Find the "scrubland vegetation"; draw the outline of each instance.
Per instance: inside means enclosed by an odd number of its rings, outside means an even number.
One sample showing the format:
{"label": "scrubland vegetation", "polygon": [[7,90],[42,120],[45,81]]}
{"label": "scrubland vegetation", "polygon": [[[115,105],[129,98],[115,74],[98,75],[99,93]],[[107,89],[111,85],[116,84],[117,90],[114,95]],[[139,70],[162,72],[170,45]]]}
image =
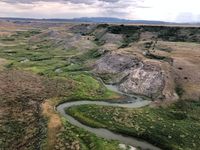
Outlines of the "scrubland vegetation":
{"label": "scrubland vegetation", "polygon": [[[62,102],[70,100],[80,100],[85,99],[89,100],[118,98],[118,95],[108,90],[98,81],[92,77],[89,73],[83,72],[88,69],[84,65],[85,60],[94,59],[97,57],[94,50],[75,56],[73,50],[70,52],[43,46],[34,50],[30,45],[26,43],[29,37],[30,37],[41,32],[32,30],[30,31],[22,31],[17,33],[10,37],[2,37],[0,41],[7,44],[0,47],[0,57],[8,60],[7,64],[4,65],[5,70],[1,75],[2,85],[1,94],[1,111],[4,112],[1,131],[2,135],[0,141],[0,149],[19,149],[23,148],[38,149],[41,147],[45,148],[47,130],[48,118],[42,115],[40,106],[43,100],[55,97],[59,97],[59,100],[54,104],[56,105]],[[103,147],[107,147],[107,149],[117,149],[117,143],[104,140],[69,124],[66,120],[63,120],[63,125],[65,130],[59,132],[59,135],[55,135],[55,137],[61,135],[62,137],[58,140],[53,149],[60,149],[59,144],[62,139],[66,140],[64,144],[64,148],[77,150],[81,148],[86,149],[100,149]],[[83,136],[78,139],[77,135]],[[33,91],[37,89],[36,93]]]}
{"label": "scrubland vegetation", "polygon": [[[55,112],[54,107],[63,102],[79,100],[108,100],[119,99],[120,95],[109,90],[91,73],[94,62],[103,57],[106,53],[110,53],[114,51],[131,53],[138,53],[141,55],[144,51],[152,48],[152,41],[160,40],[161,44],[154,47],[160,54],[154,54],[142,57],[162,62],[171,63],[178,57],[179,52],[176,48],[182,47],[183,42],[198,49],[199,37],[199,28],[160,27],[144,26],[104,25],[91,26],[91,29],[86,28],[91,25],[76,25],[72,28],[66,30],[67,25],[62,27],[59,26],[61,31],[56,28],[29,27],[25,30],[12,32],[11,35],[6,35],[0,36],[0,58],[6,59],[6,63],[0,63],[0,67],[4,68],[0,73],[0,134],[0,149],[39,149],[106,150],[119,150],[119,142],[106,140],[84,130],[72,125],[64,118]],[[181,100],[169,106],[152,108],[147,107],[136,109],[128,109],[124,108],[89,105],[78,106],[70,108],[67,112],[73,116],[78,120],[90,126],[97,127],[103,127],[118,132],[143,139],[164,149],[183,150],[198,150],[200,146],[200,119],[199,115],[200,111],[200,104],[197,98],[189,101]],[[61,126],[58,128],[49,125],[51,116],[43,115],[41,106],[45,100],[53,104],[48,106],[52,109],[52,114],[60,118]],[[175,90],[181,99],[187,91],[186,87],[189,81],[185,82],[186,79],[190,80],[190,76],[184,72],[188,68],[177,69],[184,75],[184,82],[177,77],[178,85]],[[106,33],[122,36],[122,41],[116,44],[111,42],[114,46],[114,50],[108,48],[100,47],[111,43],[105,40]],[[140,41],[142,32],[150,32],[155,34],[151,38]],[[108,82],[113,76],[118,74],[105,74],[103,80]],[[76,45],[84,42],[88,44],[82,49]],[[191,91],[198,91],[198,87],[189,85]],[[181,67],[176,62],[182,59],[176,59],[174,67]],[[177,47],[169,47],[172,43],[166,42],[174,42]],[[137,52],[133,51],[135,46],[131,47],[132,44],[136,44]],[[189,56],[184,50],[183,56]],[[191,82],[193,84],[199,81],[197,79]],[[51,133],[50,140],[48,136],[51,131],[56,131]],[[190,67],[195,65],[189,63]],[[186,61],[179,61],[184,64]],[[74,40],[79,42],[74,44]],[[56,101],[51,100],[56,97]],[[72,39],[73,42],[67,43]],[[196,61],[198,56],[195,54]],[[198,72],[198,68],[194,70]],[[56,128],[52,130],[49,128]],[[47,144],[51,145],[49,148]]]}
{"label": "scrubland vegetation", "polygon": [[116,141],[108,141],[106,140],[95,136],[95,134],[89,133],[84,130],[85,129],[81,129],[72,125],[66,120],[63,117],[63,123],[64,127],[63,131],[57,136],[59,137],[58,142],[60,146],[61,147],[57,146],[56,149],[61,149],[65,147],[69,149],[76,150],[80,149],[83,150],[103,150],[101,149],[108,150],[120,150],[119,146],[117,145],[120,144]]}
{"label": "scrubland vegetation", "polygon": [[129,135],[150,141],[164,149],[173,149],[177,150],[184,149],[189,149],[198,150],[200,145],[199,146],[200,135],[199,137],[200,129],[200,123],[199,125],[200,118],[198,114],[200,113],[200,103],[192,101],[188,102],[181,101],[167,108],[150,108],[130,109],[110,107],[90,105],[86,105],[78,106],[70,108],[67,112],[76,118],[80,121],[91,126],[100,128],[102,127],[107,128],[111,130]]}

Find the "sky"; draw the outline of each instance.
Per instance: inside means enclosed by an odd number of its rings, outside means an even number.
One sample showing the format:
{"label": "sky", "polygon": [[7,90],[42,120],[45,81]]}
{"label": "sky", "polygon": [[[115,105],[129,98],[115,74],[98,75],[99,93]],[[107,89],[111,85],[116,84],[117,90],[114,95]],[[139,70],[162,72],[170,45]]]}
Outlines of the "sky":
{"label": "sky", "polygon": [[172,22],[200,22],[200,0],[0,0],[0,17],[40,18],[68,18],[91,17],[114,17],[126,19],[137,20],[156,20]]}

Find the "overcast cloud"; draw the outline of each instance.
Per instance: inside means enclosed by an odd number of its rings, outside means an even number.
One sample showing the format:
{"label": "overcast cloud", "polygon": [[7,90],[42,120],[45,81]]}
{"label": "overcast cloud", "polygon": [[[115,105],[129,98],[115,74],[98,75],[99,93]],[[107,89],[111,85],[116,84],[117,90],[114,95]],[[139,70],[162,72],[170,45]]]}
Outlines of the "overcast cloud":
{"label": "overcast cloud", "polygon": [[0,17],[15,17],[38,18],[65,18],[88,17],[115,17],[127,19],[157,20],[167,21],[188,22],[200,22],[200,10],[199,8],[200,4],[200,0],[0,0]]}

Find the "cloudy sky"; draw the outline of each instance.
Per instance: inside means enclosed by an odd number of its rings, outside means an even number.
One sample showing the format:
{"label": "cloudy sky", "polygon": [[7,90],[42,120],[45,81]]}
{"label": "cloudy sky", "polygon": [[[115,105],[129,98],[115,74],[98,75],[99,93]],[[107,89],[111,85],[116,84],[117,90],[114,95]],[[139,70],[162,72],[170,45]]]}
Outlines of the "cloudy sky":
{"label": "cloudy sky", "polygon": [[65,18],[88,17],[115,17],[129,19],[156,20],[179,22],[200,22],[200,0],[0,0],[0,17],[15,17],[38,18]]}

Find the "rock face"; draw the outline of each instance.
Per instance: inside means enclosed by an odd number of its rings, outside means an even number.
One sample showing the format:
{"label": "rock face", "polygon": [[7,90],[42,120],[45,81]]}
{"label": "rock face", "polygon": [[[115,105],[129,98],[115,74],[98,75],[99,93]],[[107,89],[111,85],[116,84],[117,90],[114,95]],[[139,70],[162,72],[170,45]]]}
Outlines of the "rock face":
{"label": "rock face", "polygon": [[125,71],[129,69],[138,65],[139,65],[139,59],[137,58],[132,58],[126,55],[115,53],[109,53],[99,60],[97,62],[95,70],[96,72],[101,74],[104,73],[119,73],[123,71]]}
{"label": "rock face", "polygon": [[162,91],[164,87],[165,83],[164,76],[162,71],[159,65],[152,64],[149,62],[144,62],[138,58],[137,57],[126,55],[128,54],[109,53],[99,60],[97,62],[95,66],[94,72],[104,79],[106,80],[105,75],[109,76],[110,80],[106,83],[117,84],[118,86],[120,91],[131,94],[137,94],[147,96],[153,98],[163,97],[162,96]]}
{"label": "rock face", "polygon": [[119,85],[119,89],[124,92],[127,93],[136,93],[142,95],[149,96],[147,97],[155,98],[159,96],[161,96],[163,87],[164,85],[163,75],[160,69],[154,66],[148,65],[145,64],[144,66],[134,69],[132,69],[131,68],[129,77],[123,82]]}
{"label": "rock face", "polygon": [[[110,54],[106,54],[104,57],[97,61],[95,67],[94,72],[102,77],[106,83],[111,84],[117,84],[121,82],[125,77],[129,75],[130,71],[130,68],[134,68],[139,67],[140,63],[139,59],[137,58],[132,57],[132,58],[127,55],[120,54],[116,53],[108,53]],[[108,79],[110,80],[107,80]]]}

